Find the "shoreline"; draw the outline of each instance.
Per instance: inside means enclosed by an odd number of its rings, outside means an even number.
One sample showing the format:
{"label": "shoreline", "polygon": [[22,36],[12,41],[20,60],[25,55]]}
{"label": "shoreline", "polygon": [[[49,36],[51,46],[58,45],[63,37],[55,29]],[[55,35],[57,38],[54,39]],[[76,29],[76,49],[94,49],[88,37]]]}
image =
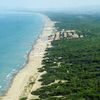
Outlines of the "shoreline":
{"label": "shoreline", "polygon": [[[27,55],[27,59],[25,65],[18,71],[19,72],[15,74],[13,79],[12,80],[11,84],[8,90],[5,94],[5,95],[1,97],[1,100],[19,100],[19,98],[21,95],[24,89],[24,88],[27,84],[29,80],[29,79],[31,76],[36,74],[37,72],[38,74],[38,68],[41,68],[42,67],[41,63],[43,58],[43,56],[45,52],[46,46],[47,48],[47,44],[49,41],[48,42],[47,38],[52,32],[52,29],[54,26],[54,22],[50,20],[47,16],[44,16],[44,19],[45,23],[43,29],[43,30],[39,35],[37,39],[33,44],[31,49]],[[47,33],[47,29],[48,27],[51,28],[50,31],[49,29]],[[37,56],[37,59],[35,59],[36,57],[34,56]]]}
{"label": "shoreline", "polygon": [[[7,93],[11,87],[13,83],[14,79],[19,72],[24,69],[28,62],[29,62],[29,58],[28,60],[30,54],[34,47],[36,43],[40,36],[41,34],[42,36],[45,25],[45,21],[46,23],[45,18],[42,19],[44,24],[42,27],[42,29],[40,33],[39,32],[37,37],[32,44],[30,50],[26,52],[28,53],[25,54],[25,59],[26,59],[25,63],[22,64],[22,67],[13,74],[11,80],[9,81],[11,81],[7,89],[6,88],[6,92],[5,90],[1,96],[0,94],[0,100],[4,97],[5,97]],[[38,15],[41,15],[43,17],[49,17],[42,14],[38,13]]]}

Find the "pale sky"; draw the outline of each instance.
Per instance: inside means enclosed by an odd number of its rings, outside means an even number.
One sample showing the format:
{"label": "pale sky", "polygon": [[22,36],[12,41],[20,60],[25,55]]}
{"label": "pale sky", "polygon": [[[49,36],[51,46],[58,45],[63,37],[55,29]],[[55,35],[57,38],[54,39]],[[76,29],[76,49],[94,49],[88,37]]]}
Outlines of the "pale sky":
{"label": "pale sky", "polygon": [[40,9],[38,8],[45,9],[49,9],[53,8],[57,9],[60,8],[58,9],[63,8],[69,9],[74,8],[84,7],[82,8],[88,7],[92,7],[90,8],[96,7],[100,7],[100,0],[0,0],[0,10],[4,9],[2,10],[9,9],[19,9],[17,10],[22,9],[27,9],[27,10],[31,9],[29,10],[34,9]]}

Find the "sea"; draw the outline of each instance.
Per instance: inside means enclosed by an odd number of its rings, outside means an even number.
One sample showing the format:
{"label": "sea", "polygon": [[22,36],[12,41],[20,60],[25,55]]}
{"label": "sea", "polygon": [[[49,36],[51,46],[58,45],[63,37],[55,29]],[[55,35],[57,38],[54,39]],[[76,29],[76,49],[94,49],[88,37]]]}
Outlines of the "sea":
{"label": "sea", "polygon": [[4,13],[0,13],[0,96],[4,95],[4,94],[7,90],[8,89],[15,74],[21,69],[22,69],[25,64],[27,60],[27,55],[28,53],[31,49],[33,44],[35,44],[35,42],[39,35],[42,31],[44,26],[44,19],[43,15],[30,12],[2,12]]}

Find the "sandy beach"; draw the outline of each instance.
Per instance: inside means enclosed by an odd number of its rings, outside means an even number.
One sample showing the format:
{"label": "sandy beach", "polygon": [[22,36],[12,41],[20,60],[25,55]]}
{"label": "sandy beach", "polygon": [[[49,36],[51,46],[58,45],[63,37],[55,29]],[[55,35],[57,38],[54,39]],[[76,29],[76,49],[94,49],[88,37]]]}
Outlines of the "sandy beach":
{"label": "sandy beach", "polygon": [[[54,21],[53,23],[46,15],[45,18],[45,24],[42,34],[41,33],[35,44],[34,46],[33,44],[33,46],[27,57],[28,57],[27,60],[27,62],[23,69],[22,68],[19,72],[14,78],[11,86],[4,97],[1,98],[3,99],[0,99],[1,100],[19,100],[20,96],[24,93],[23,92],[29,81],[30,77],[33,77],[34,83],[31,89],[34,90],[39,86],[38,82],[36,82],[39,77],[40,77],[40,73],[38,72],[38,68],[41,68],[42,66],[42,64],[41,64],[45,51],[46,48],[48,43],[51,41],[48,40],[48,36],[52,34],[53,34]],[[31,96],[29,95],[28,97],[30,98]],[[35,84],[35,89],[34,87]]]}

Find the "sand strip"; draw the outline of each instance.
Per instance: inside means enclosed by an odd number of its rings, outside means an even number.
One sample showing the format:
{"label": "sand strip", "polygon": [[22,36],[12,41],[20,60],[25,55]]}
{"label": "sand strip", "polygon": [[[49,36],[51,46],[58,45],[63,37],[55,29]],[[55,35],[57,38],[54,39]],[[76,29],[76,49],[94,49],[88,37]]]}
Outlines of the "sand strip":
{"label": "sand strip", "polygon": [[14,78],[11,86],[5,96],[1,98],[3,99],[0,100],[19,100],[19,98],[21,95],[23,91],[29,80],[29,79],[31,76],[36,74],[37,76],[38,74],[38,68],[41,68],[42,67],[41,63],[45,52],[45,50],[47,46],[48,42],[51,42],[49,41],[48,41],[47,37],[52,34],[53,30],[52,30],[54,26],[54,24],[49,18],[45,16],[45,24],[43,32],[39,37],[36,42],[36,43],[32,48],[32,49],[28,55],[28,61],[24,68],[21,70],[19,72]]}

